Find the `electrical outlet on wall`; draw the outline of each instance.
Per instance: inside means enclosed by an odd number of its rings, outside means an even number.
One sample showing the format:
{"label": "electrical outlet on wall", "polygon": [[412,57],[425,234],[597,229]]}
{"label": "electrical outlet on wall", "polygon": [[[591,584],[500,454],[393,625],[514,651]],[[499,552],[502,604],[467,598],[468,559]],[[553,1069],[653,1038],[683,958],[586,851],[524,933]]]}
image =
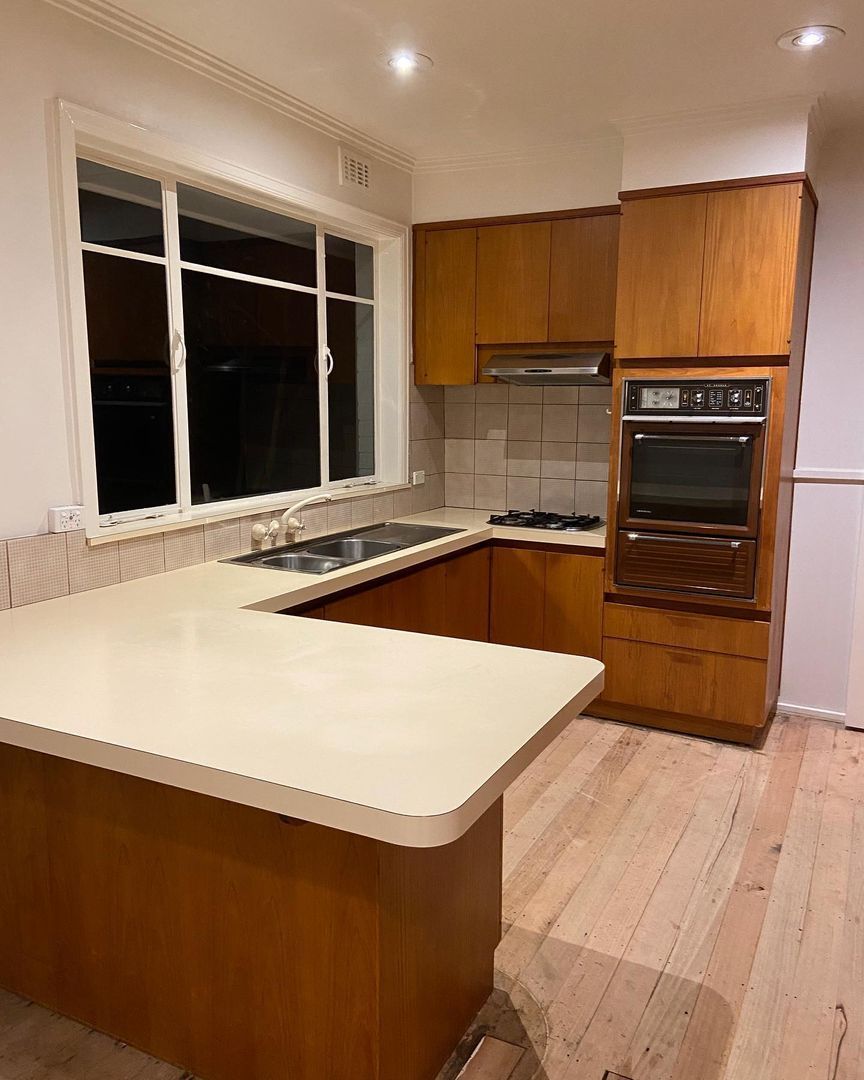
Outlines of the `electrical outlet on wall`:
{"label": "electrical outlet on wall", "polygon": [[53,533],[67,532],[79,530],[84,527],[82,517],[83,507],[75,505],[48,508],[48,519],[49,531]]}
{"label": "electrical outlet on wall", "polygon": [[425,484],[425,470],[417,470],[412,473],[411,482],[413,486]]}

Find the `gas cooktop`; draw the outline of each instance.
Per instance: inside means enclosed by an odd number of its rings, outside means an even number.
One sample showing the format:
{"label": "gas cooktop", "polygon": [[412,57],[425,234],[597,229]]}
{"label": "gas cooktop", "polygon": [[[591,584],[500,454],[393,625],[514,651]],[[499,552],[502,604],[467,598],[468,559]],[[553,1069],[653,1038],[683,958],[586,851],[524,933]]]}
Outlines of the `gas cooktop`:
{"label": "gas cooktop", "polygon": [[528,511],[518,511],[510,510],[505,514],[492,515],[489,520],[489,524],[525,528],[535,528],[555,531],[576,532],[595,528],[600,526],[604,523],[599,516],[585,515],[565,515],[534,510]]}

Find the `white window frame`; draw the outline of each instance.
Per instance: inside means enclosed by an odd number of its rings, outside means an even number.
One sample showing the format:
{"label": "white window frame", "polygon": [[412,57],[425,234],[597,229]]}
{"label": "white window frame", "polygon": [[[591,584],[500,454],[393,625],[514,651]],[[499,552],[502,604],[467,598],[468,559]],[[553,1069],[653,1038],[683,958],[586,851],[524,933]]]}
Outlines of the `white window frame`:
{"label": "white window frame", "polygon": [[[58,265],[66,318],[65,337],[73,400],[74,441],[77,448],[77,496],[84,507],[85,535],[94,542],[181,525],[216,520],[273,509],[319,492],[348,494],[404,486],[408,479],[409,286],[410,227],[342,202],[263,175],[134,125],[58,99],[55,104],[58,207]],[[318,487],[195,505],[191,501],[185,372],[174,361],[183,333],[176,206],[176,183],[180,181],[316,224],[318,288],[287,287],[362,304],[365,299],[324,290],[324,232],[372,246],[375,253],[375,472],[370,476],[332,482],[325,476]],[[167,266],[172,357],[177,505],[104,516],[99,514],[89,355],[81,248],[119,254],[113,249],[82,243],[79,224],[77,158],[84,157],[166,182],[164,206],[166,258],[144,258]],[[328,437],[324,303],[319,304],[319,390],[322,450]],[[247,275],[229,273],[232,278],[254,280]],[[124,250],[122,257],[143,257]]]}

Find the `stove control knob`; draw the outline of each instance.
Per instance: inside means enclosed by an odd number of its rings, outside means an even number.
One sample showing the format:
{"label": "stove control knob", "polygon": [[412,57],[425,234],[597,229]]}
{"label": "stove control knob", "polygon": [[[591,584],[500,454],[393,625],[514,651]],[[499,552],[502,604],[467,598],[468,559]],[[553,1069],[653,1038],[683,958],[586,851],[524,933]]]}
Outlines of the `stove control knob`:
{"label": "stove control knob", "polygon": [[730,408],[737,409],[741,408],[743,399],[743,391],[739,388],[734,388],[729,390],[729,404]]}
{"label": "stove control knob", "polygon": [[704,390],[698,389],[700,390],[694,390],[692,394],[692,404],[694,408],[700,408],[704,407],[705,401],[705,395]]}

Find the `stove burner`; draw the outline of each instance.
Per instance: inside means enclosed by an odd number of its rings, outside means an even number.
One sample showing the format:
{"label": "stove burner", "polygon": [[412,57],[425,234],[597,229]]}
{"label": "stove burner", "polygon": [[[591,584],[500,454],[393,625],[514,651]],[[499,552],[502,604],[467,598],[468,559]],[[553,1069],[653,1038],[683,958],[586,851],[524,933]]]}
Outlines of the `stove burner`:
{"label": "stove burner", "polygon": [[526,528],[536,528],[554,531],[576,532],[596,528],[604,523],[599,516],[585,515],[564,515],[533,510],[529,511],[510,510],[505,514],[492,515],[489,520],[489,524]]}

